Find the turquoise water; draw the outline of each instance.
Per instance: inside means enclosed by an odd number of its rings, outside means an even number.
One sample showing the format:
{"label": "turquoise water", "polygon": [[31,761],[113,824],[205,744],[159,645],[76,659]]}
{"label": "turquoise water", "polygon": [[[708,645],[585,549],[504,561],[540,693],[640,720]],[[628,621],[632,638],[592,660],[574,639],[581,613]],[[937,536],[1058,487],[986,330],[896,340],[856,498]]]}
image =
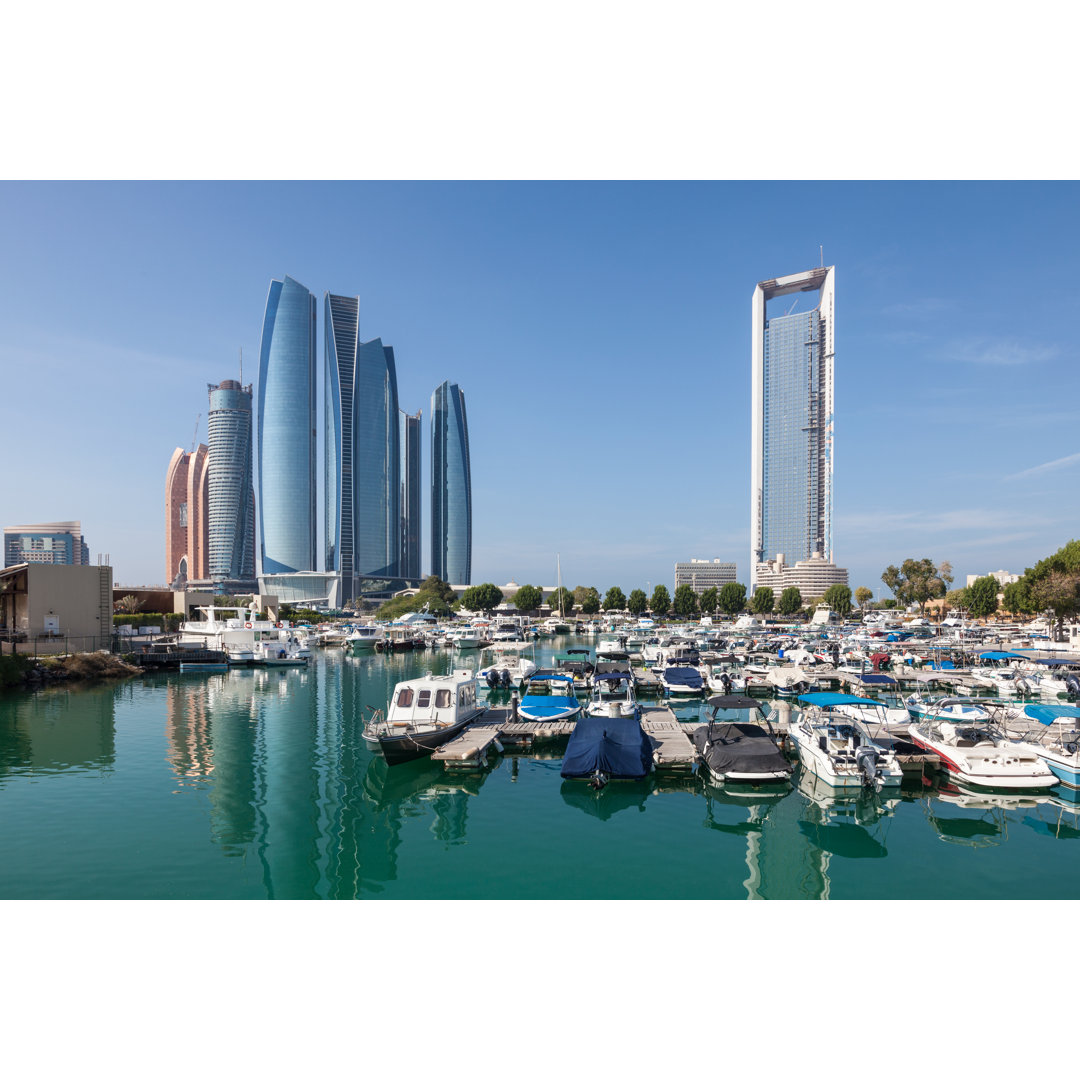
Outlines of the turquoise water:
{"label": "turquoise water", "polygon": [[[1080,813],[1060,788],[1047,797],[976,804],[947,789],[915,788],[887,801],[872,795],[836,801],[805,779],[782,797],[730,795],[698,778],[612,783],[600,793],[560,778],[561,745],[502,756],[482,774],[451,774],[427,760],[389,769],[360,740],[366,706],[385,707],[395,681],[463,663],[447,651],[353,658],[336,650],[317,654],[309,670],[234,670],[214,676],[157,675],[119,683],[0,696],[0,898],[193,899],[331,898],[394,899],[738,899],[742,898],[945,899],[1062,899],[1080,896]],[[683,718],[696,718],[699,706],[681,706]]]}

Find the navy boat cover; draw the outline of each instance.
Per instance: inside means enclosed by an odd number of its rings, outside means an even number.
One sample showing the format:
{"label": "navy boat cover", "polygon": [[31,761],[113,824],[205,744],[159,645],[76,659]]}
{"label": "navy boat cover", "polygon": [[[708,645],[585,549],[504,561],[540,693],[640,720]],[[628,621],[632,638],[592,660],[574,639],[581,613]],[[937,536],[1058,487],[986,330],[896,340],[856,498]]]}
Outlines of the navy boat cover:
{"label": "navy boat cover", "polygon": [[682,685],[694,688],[699,688],[703,686],[703,681],[700,673],[695,667],[666,667],[664,677],[667,682],[674,685]]}
{"label": "navy boat cover", "polygon": [[611,779],[638,779],[648,775],[652,765],[652,749],[649,737],[642,729],[638,720],[632,717],[601,717],[583,716],[577,722],[568,743],[561,774],[565,778],[588,778],[598,770]]}

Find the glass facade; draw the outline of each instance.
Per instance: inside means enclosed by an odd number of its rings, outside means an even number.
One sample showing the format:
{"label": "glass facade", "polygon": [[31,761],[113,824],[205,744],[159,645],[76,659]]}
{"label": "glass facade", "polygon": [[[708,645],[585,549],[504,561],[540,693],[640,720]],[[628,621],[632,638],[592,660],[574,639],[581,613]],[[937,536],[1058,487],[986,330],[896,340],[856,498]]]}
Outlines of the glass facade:
{"label": "glass facade", "polygon": [[763,457],[762,461],[763,497],[762,542],[766,559],[783,552],[789,563],[808,558],[813,551],[822,552],[822,490],[817,437],[822,427],[817,406],[822,397],[821,337],[819,312],[815,310],[766,320],[764,339]]}
{"label": "glass facade", "polygon": [[471,549],[472,527],[471,500],[471,473],[467,421],[464,395],[456,384],[445,382],[434,391],[431,402],[431,546],[432,573],[452,585],[471,585]]}
{"label": "glass facade", "polygon": [[325,421],[326,425],[325,482],[326,569],[342,574],[342,600],[349,601],[362,590],[361,577],[398,578],[401,553],[401,456],[396,372],[394,351],[379,340],[359,341],[359,299],[326,293],[325,298]]}
{"label": "glass facade", "polygon": [[400,423],[399,437],[401,453],[400,479],[401,539],[400,574],[406,578],[420,578],[421,494],[421,412],[412,417],[403,411],[399,413]]}
{"label": "glass facade", "polygon": [[261,536],[260,574],[316,570],[316,429],[315,406],[316,382],[316,299],[304,286],[287,276],[281,281],[271,281],[264,319],[260,355],[258,428],[257,433],[258,493]]}
{"label": "glass facade", "polygon": [[208,542],[209,572],[212,580],[254,579],[255,573],[255,534],[252,447],[252,388],[233,380],[226,380],[216,386],[209,384],[208,445],[207,487],[208,491]]}
{"label": "glass facade", "polygon": [[4,533],[4,566],[9,567],[25,563],[36,563],[58,565],[90,565],[90,554],[88,546],[82,536],[80,521],[5,527]]}

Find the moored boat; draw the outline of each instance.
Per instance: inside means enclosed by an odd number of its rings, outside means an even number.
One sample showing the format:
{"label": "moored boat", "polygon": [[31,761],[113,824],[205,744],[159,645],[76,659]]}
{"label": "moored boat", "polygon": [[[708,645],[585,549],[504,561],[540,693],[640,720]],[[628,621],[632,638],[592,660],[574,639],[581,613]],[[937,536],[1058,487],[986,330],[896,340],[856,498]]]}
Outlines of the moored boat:
{"label": "moored boat", "polygon": [[455,737],[469,724],[485,712],[485,706],[478,701],[476,676],[473,671],[459,670],[443,676],[430,675],[396,684],[385,718],[376,709],[363,730],[363,739],[368,748],[381,754],[391,766],[427,756]]}
{"label": "moored boat", "polygon": [[1037,722],[1035,726],[1029,726],[1023,733],[1024,740],[1046,764],[1060,782],[1072,788],[1080,788],[1080,708],[1068,705],[1040,704],[1028,704],[1021,707],[1018,719]]}
{"label": "moored boat", "polygon": [[784,783],[790,780],[793,769],[791,763],[780,750],[776,740],[778,736],[758,700],[739,695],[720,695],[709,698],[710,720],[693,731],[692,741],[711,778],[717,782],[754,785]]}
{"label": "moored boat", "polygon": [[527,679],[526,691],[518,707],[518,714],[522,719],[532,721],[556,721],[574,719],[581,711],[581,705],[573,691],[573,676],[548,669],[540,669]]}
{"label": "moored boat", "polygon": [[566,779],[588,779],[592,787],[601,788],[610,780],[624,779],[632,780],[646,777],[654,765],[651,741],[635,717],[613,716],[583,716],[577,723],[568,743],[561,774]]}

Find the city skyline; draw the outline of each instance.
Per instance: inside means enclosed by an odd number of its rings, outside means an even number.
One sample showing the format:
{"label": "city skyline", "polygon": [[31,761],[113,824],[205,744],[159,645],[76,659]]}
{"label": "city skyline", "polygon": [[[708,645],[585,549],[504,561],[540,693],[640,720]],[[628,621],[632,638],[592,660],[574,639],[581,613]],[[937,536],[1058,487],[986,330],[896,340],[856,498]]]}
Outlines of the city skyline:
{"label": "city skyline", "polygon": [[[840,441],[833,495],[833,560],[882,597],[881,571],[909,556],[951,561],[956,574],[1022,570],[1080,533],[1068,491],[1080,472],[1080,458],[1061,391],[1074,384],[1072,249],[1064,241],[1079,217],[1076,183],[667,183],[5,184],[0,208],[14,263],[1,271],[11,314],[0,350],[15,394],[32,404],[11,419],[11,438],[36,445],[33,475],[7,475],[0,500],[6,522],[80,518],[124,584],[159,584],[165,564],[160,512],[161,463],[189,438],[203,386],[220,379],[229,356],[257,351],[267,280],[285,266],[307,281],[334,281],[364,300],[366,325],[377,329],[409,358],[398,393],[411,404],[449,377],[468,389],[474,508],[472,581],[553,581],[555,553],[561,553],[564,583],[631,588],[670,581],[674,562],[702,555],[737,562],[739,580],[749,584],[750,527],[745,497],[751,437],[746,298],[756,282],[823,261],[839,267],[843,282],[836,407]],[[525,524],[517,501],[531,477],[551,477],[553,448],[572,430],[567,452],[587,468],[623,459],[640,489],[655,493],[635,527],[597,535],[587,513],[568,531],[534,515]],[[111,409],[155,466],[125,459],[123,471],[71,452],[99,439],[89,419],[107,384]],[[51,402],[50,427],[63,436],[40,444],[39,376],[65,387]],[[349,237],[361,235],[381,257],[370,266],[349,256]],[[670,465],[686,452],[720,466],[675,476]],[[164,301],[182,288],[194,291],[181,316]],[[341,243],[318,242],[329,220],[341,222]],[[124,319],[113,317],[107,294],[123,294]],[[146,392],[159,403],[151,420],[139,406]],[[59,292],[71,298],[61,309],[44,301]],[[148,244],[160,257],[148,266],[140,253]],[[426,521],[422,570],[431,568]]]}

